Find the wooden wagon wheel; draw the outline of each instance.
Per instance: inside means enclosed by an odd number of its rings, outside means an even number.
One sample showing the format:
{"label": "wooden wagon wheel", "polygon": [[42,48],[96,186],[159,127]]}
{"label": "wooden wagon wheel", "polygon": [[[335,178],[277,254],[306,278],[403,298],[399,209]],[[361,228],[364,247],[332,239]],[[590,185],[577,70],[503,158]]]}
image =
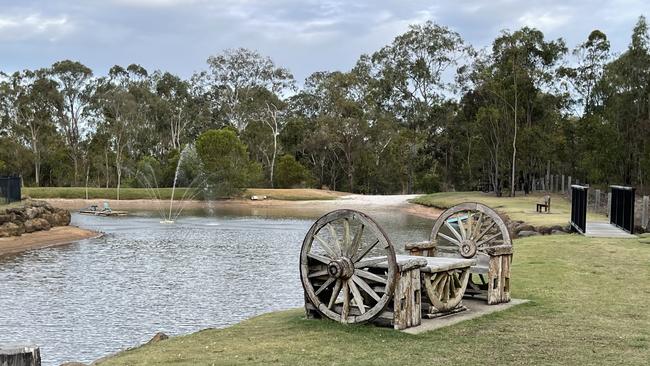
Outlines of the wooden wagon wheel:
{"label": "wooden wagon wheel", "polygon": [[458,306],[461,301],[468,283],[469,275],[469,268],[457,269],[435,273],[423,273],[423,282],[429,299],[434,308],[441,312],[446,312],[451,310]]}
{"label": "wooden wagon wheel", "polygon": [[[479,253],[487,255],[485,252],[487,248],[499,245],[512,245],[509,232],[504,222],[494,210],[480,203],[463,203],[452,207],[443,212],[436,221],[432,230],[430,240],[439,245],[443,239],[456,249],[461,256],[467,258],[473,258]],[[440,231],[443,227],[452,234],[450,236]]]}
{"label": "wooden wagon wheel", "polygon": [[[316,221],[309,230],[302,244],[300,259],[300,267],[301,279],[306,297],[321,314],[333,320],[345,323],[360,323],[374,319],[385,309],[393,295],[397,272],[395,252],[392,243],[386,234],[373,219],[361,212],[345,209],[329,212]],[[375,266],[384,261],[382,268]]]}

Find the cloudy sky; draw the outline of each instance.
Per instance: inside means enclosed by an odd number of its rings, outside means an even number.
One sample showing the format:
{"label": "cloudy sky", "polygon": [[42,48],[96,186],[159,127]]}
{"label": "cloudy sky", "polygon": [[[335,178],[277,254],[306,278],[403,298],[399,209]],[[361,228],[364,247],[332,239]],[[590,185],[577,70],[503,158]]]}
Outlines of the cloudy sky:
{"label": "cloudy sky", "polygon": [[289,68],[299,80],[318,70],[349,69],[361,54],[375,51],[406,30],[409,24],[431,20],[454,29],[475,46],[482,47],[489,45],[502,29],[515,29],[524,25],[538,27],[550,38],[563,37],[571,47],[583,41],[592,29],[598,28],[607,34],[615,51],[623,51],[629,43],[631,30],[639,15],[650,15],[650,0],[558,0],[536,1],[514,0],[394,0],[315,1],[311,0],[82,0],[0,0],[0,70],[5,71],[49,66],[54,62],[65,58],[81,61],[99,74],[105,74],[112,65],[138,63],[150,70],[163,69],[187,77],[195,71],[204,69],[207,57],[227,48],[240,47],[252,48],[272,57],[277,63]]}

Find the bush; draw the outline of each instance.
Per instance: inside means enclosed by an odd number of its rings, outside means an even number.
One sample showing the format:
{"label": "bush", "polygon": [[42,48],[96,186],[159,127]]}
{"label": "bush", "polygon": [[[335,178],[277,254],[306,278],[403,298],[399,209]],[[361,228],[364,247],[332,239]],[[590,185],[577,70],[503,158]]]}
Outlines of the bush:
{"label": "bush", "polygon": [[275,173],[275,180],[277,188],[283,188],[304,187],[310,184],[313,179],[308,169],[301,164],[291,155],[283,155],[278,161]]}
{"label": "bush", "polygon": [[258,164],[251,163],[249,159],[246,145],[238,138],[234,131],[230,129],[224,129],[216,130],[212,129],[205,132],[198,137],[196,145],[196,150],[201,161],[209,184],[213,190],[213,194],[217,197],[229,197],[240,193],[253,182],[257,180],[261,175],[261,170]]}

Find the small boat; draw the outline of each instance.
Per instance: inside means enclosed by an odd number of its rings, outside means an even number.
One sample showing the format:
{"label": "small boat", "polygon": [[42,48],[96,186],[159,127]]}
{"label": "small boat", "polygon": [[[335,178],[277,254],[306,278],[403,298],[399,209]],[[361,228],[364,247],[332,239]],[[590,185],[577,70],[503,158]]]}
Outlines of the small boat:
{"label": "small boat", "polygon": [[97,205],[92,205],[83,209],[79,210],[80,215],[81,214],[99,216],[107,216],[105,217],[114,216],[126,216],[129,212],[125,211],[112,210],[109,205],[108,202],[104,202],[104,207],[100,210]]}

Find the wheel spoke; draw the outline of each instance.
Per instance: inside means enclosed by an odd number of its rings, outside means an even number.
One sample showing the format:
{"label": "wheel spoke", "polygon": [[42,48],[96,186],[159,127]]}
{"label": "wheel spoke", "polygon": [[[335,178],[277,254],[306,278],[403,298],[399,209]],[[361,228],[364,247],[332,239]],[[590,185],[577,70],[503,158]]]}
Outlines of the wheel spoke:
{"label": "wheel spoke", "polygon": [[341,246],[335,228],[330,224],[332,223],[327,223],[326,226],[330,234],[334,249],[338,256],[341,256],[342,254]]}
{"label": "wheel spoke", "polygon": [[350,236],[350,229],[349,218],[348,220],[347,218],[343,220],[344,231],[344,235],[343,239],[342,248],[344,254],[349,257],[350,255],[350,251],[352,244],[352,242]]}
{"label": "wheel spoke", "polygon": [[329,264],[331,260],[328,258],[324,256],[313,253],[308,253],[307,255],[308,257],[316,260],[324,264]]}
{"label": "wheel spoke", "polygon": [[476,223],[474,230],[471,234],[470,239],[476,241],[476,237],[479,233],[481,229],[483,222],[483,212],[479,212],[479,217]]}
{"label": "wheel spoke", "polygon": [[457,240],[446,235],[441,232],[438,232],[438,235],[449,241],[454,244],[458,246],[461,246],[460,241]]}
{"label": "wheel spoke", "polygon": [[440,273],[441,280],[436,286],[436,291],[439,297],[443,295],[442,294],[444,288],[447,281],[447,280],[446,276],[442,273]]}
{"label": "wheel spoke", "polygon": [[380,296],[362,279],[358,276],[354,274],[351,278],[356,284],[376,301],[380,301]]}
{"label": "wheel spoke", "polygon": [[461,216],[462,212],[456,215],[460,233],[463,240],[465,240],[467,236],[464,225],[462,222],[463,221]]}
{"label": "wheel spoke", "polygon": [[327,269],[323,270],[322,270],[314,272],[308,275],[309,278],[318,277],[326,275],[328,275],[328,273]]}
{"label": "wheel spoke", "polygon": [[362,252],[358,253],[352,258],[352,262],[358,262],[358,261],[366,256],[379,242],[379,240],[378,240],[368,247]]}
{"label": "wheel spoke", "polygon": [[320,286],[315,293],[316,297],[317,296],[324,290],[333,282],[337,279],[334,277],[329,277],[327,281]]}
{"label": "wheel spoke", "polygon": [[386,284],[387,280],[384,278],[373,273],[363,270],[359,269],[355,269],[354,274],[360,277],[376,282]]}
{"label": "wheel spoke", "polygon": [[484,230],[483,230],[479,236],[475,238],[475,242],[478,242],[489,230],[493,228],[496,223],[497,222],[492,221],[490,225]]}
{"label": "wheel spoke", "polygon": [[467,228],[466,235],[465,239],[471,238],[472,234],[472,225],[473,217],[474,213],[469,213],[469,211],[468,210]]}
{"label": "wheel spoke", "polygon": [[502,235],[502,234],[500,231],[495,234],[489,237],[477,244],[477,248],[482,248],[482,247],[498,237]]}
{"label": "wheel spoke", "polygon": [[313,237],[317,240],[319,244],[332,259],[338,258],[335,252],[326,241],[317,234],[316,233]]}
{"label": "wheel spoke", "polygon": [[461,236],[451,224],[446,220],[445,220],[444,224],[451,232],[456,238],[458,241],[459,242],[463,241]]}
{"label": "wheel spoke", "polygon": [[459,277],[458,273],[454,272],[453,277],[454,284],[456,288],[462,288],[462,284]]}
{"label": "wheel spoke", "polygon": [[448,302],[448,301],[450,297],[450,282],[448,277],[445,282],[444,288],[443,291],[443,295],[442,299],[444,303]]}
{"label": "wheel spoke", "polygon": [[387,257],[385,256],[381,256],[383,257],[374,257],[356,262],[354,265],[355,268],[361,268],[370,267],[378,264],[383,262],[387,262]]}
{"label": "wheel spoke", "polygon": [[357,287],[352,279],[349,279],[347,282],[353,296],[355,302],[361,314],[365,314],[365,307],[363,302],[363,298],[360,293]]}
{"label": "wheel spoke", "polygon": [[341,322],[346,323],[349,312],[350,304],[350,297],[348,285],[347,281],[344,281],[342,286],[343,298],[343,302],[341,316]]}
{"label": "wheel spoke", "polygon": [[350,257],[352,257],[356,255],[359,249],[361,244],[361,240],[363,233],[364,229],[364,225],[362,224],[360,228],[356,233],[352,241],[352,244],[349,250],[348,255]]}
{"label": "wheel spoke", "polygon": [[449,295],[451,298],[455,297],[456,291],[456,287],[454,274],[453,273],[448,275],[449,279]]}
{"label": "wheel spoke", "polygon": [[331,295],[330,298],[328,305],[328,309],[331,309],[335,302],[341,290],[342,285],[342,281],[339,279],[335,282],[335,286]]}
{"label": "wheel spoke", "polygon": [[433,281],[431,281],[432,285],[432,288],[436,288],[437,286],[443,278],[444,276],[442,274],[438,273],[436,273]]}

